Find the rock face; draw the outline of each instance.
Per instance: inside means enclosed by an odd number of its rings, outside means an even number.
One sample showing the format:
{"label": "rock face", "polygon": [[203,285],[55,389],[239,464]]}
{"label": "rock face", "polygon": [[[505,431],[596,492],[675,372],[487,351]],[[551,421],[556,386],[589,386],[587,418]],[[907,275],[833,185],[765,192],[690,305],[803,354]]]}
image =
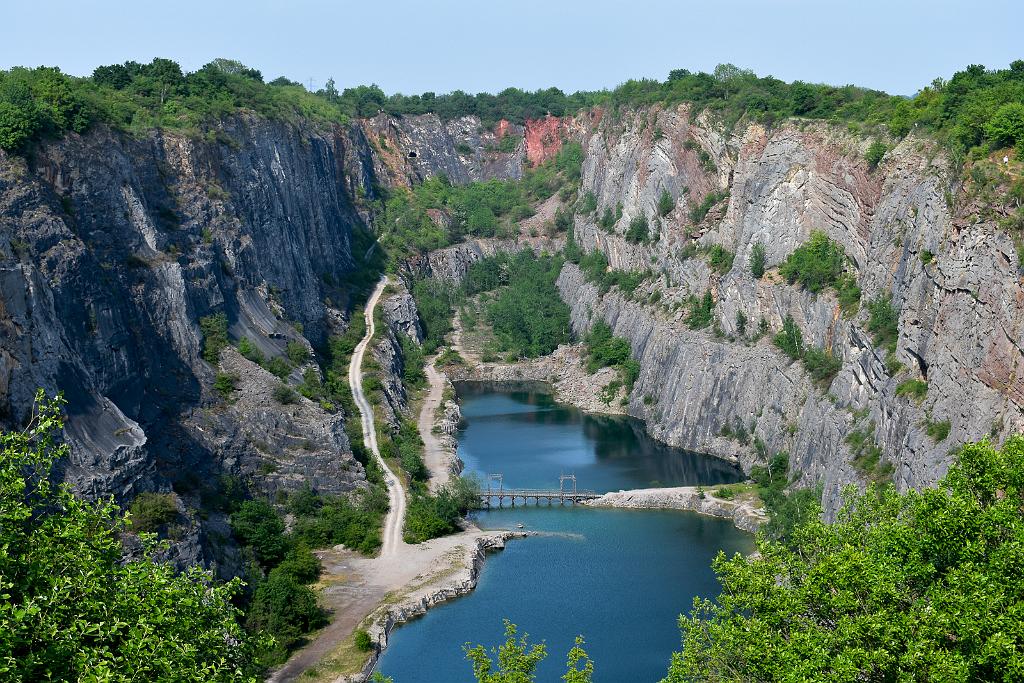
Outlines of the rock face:
{"label": "rock face", "polygon": [[[599,316],[630,342],[643,367],[630,403],[630,413],[647,419],[652,434],[672,444],[737,459],[747,466],[764,457],[752,447],[720,436],[722,427],[742,422],[764,454],[787,450],[803,485],[823,484],[826,511],[835,512],[843,484],[862,484],[866,474],[855,467],[845,438],[854,428],[868,433],[894,468],[892,478],[900,488],[928,486],[942,476],[958,443],[989,437],[999,440],[1024,428],[1024,407],[1019,378],[1024,299],[1013,241],[990,219],[982,219],[949,174],[947,161],[934,143],[909,136],[889,152],[877,170],[869,169],[862,155],[870,141],[825,124],[785,123],[770,131],[758,125],[727,132],[683,108],[626,112],[577,133],[586,150],[581,191],[595,194],[598,212],[576,218],[574,234],[583,251],[601,249],[615,269],[653,271],[654,277],[629,300],[616,290],[603,295],[570,263],[558,283],[573,312],[574,329],[582,333]],[[900,322],[896,360],[904,367],[894,375],[887,370],[884,350],[875,349],[866,330],[867,311],[845,318],[831,289],[816,296],[784,282],[774,269],[816,229],[844,246],[856,269],[864,302],[890,296]],[[787,315],[795,319],[807,344],[827,348],[842,361],[842,369],[828,386],[816,386],[800,365],[789,362],[769,341]],[[716,333],[691,330],[682,323],[686,297],[714,293]],[[736,256],[726,273],[712,272],[704,258],[684,249],[692,240],[697,247],[720,245]],[[649,219],[656,241],[639,245],[623,239],[628,222],[641,214]],[[896,394],[897,385],[910,378],[927,382],[928,393],[920,404]],[[759,281],[750,274],[750,254],[756,242],[764,245],[769,273]],[[712,192],[727,192],[729,200],[718,202],[697,226],[689,214]],[[610,231],[598,228],[597,217],[619,206],[622,216]],[[927,425],[949,421],[949,437],[937,442],[927,435]],[[659,217],[657,201],[664,190],[676,201],[673,210]],[[749,339],[762,319],[768,332],[758,343]],[[741,311],[748,322],[745,339],[740,339],[737,317]]]}
{"label": "rock face", "polygon": [[407,186],[441,173],[457,184],[493,179],[519,178],[522,174],[522,142],[510,152],[498,151],[499,140],[507,135],[522,137],[524,127],[506,122],[498,128],[502,135],[484,128],[476,116],[466,116],[443,123],[435,113],[397,118],[383,113],[360,124],[375,152],[375,176],[391,185]]}

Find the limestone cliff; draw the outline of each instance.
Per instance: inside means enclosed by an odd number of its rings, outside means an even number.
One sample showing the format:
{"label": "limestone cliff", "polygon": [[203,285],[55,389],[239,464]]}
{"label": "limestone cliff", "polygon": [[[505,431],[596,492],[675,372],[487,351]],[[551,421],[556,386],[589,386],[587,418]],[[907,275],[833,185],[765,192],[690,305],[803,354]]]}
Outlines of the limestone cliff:
{"label": "limestone cliff", "polygon": [[[944,473],[956,444],[988,437],[1001,439],[1024,428],[1024,406],[1019,377],[1024,295],[1015,245],[993,218],[981,219],[947,169],[949,165],[936,143],[911,136],[889,151],[878,169],[869,169],[863,153],[870,141],[824,123],[788,122],[769,130],[757,125],[727,131],[703,115],[694,121],[686,107],[625,112],[578,133],[587,151],[581,192],[594,192],[598,212],[575,218],[575,237],[585,251],[599,248],[618,270],[653,270],[655,277],[629,300],[614,289],[603,296],[570,263],[558,281],[564,298],[572,306],[574,327],[582,332],[599,316],[630,341],[643,369],[631,400],[630,413],[646,418],[652,434],[672,444],[734,458],[749,466],[758,456],[752,447],[720,436],[723,427],[741,421],[768,452],[787,451],[804,484],[823,483],[827,511],[835,511],[842,484],[862,482],[844,439],[854,428],[868,431],[895,468],[892,477],[900,488],[928,486]],[[884,351],[874,348],[865,329],[867,311],[845,318],[832,291],[815,295],[788,284],[773,270],[816,229],[842,244],[855,265],[864,302],[888,295],[899,314],[898,373],[887,371]],[[842,369],[828,387],[816,387],[799,364],[790,363],[769,341],[788,314],[800,325],[806,343],[831,349],[842,361]],[[688,330],[676,301],[713,291],[717,332]],[[736,255],[729,272],[716,273],[686,245],[693,239],[698,246],[720,245]],[[627,224],[640,213],[649,218],[657,234],[652,244],[635,244],[623,239]],[[896,387],[907,378],[927,381],[927,395],[920,404],[896,394]],[[711,192],[729,192],[697,226],[688,213]],[[768,275],[756,281],[750,271],[750,251],[758,241],[766,248]],[[597,217],[621,204],[622,217],[610,231],[598,228]],[[926,424],[949,420],[950,435],[938,443],[926,434]],[[675,209],[659,219],[656,202],[664,189],[676,200]],[[738,339],[737,314],[741,310],[750,322],[746,340]],[[770,333],[754,343],[749,334],[762,318]]]}

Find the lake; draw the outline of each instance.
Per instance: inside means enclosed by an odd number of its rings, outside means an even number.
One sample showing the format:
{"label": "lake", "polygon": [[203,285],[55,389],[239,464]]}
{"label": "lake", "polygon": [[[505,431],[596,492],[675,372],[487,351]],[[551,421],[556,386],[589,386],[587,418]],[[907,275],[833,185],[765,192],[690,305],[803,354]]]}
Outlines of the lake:
{"label": "lake", "polygon": [[[538,681],[560,681],[565,657],[577,634],[582,634],[596,667],[595,682],[658,681],[666,673],[671,653],[680,646],[677,616],[689,611],[695,596],[715,596],[719,588],[710,564],[717,553],[747,553],[753,549],[753,537],[734,528],[731,522],[687,512],[602,509],[541,504],[511,508],[507,506],[474,513],[475,522],[483,528],[512,528],[519,523],[540,536],[510,541],[506,549],[489,556],[472,594],[430,610],[425,616],[395,630],[377,668],[398,683],[451,683],[474,680],[461,647],[467,642],[496,646],[503,640],[503,618],[510,619],[535,642],[546,642],[549,656],[538,670]],[[459,455],[466,465],[466,474],[503,473],[505,487],[558,488],[560,474],[576,474],[578,488],[605,491],[656,486],[713,485],[742,480],[739,471],[721,460],[661,445],[645,434],[642,423],[632,418],[595,416],[555,403],[549,394],[531,388],[467,383],[457,386],[465,424],[459,433]]]}

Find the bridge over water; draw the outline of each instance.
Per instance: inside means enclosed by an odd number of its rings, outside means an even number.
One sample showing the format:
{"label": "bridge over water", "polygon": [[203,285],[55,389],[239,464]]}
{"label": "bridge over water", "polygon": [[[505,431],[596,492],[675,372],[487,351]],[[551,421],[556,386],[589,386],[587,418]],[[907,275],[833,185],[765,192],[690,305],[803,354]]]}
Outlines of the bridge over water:
{"label": "bridge over water", "polygon": [[581,490],[577,488],[575,475],[560,475],[558,489],[520,488],[504,488],[502,474],[489,474],[486,489],[481,490],[481,501],[484,506],[488,507],[496,503],[499,507],[508,500],[514,508],[517,501],[521,501],[525,505],[532,499],[538,506],[543,499],[550,505],[556,502],[563,504],[567,502],[574,504],[583,501],[597,498],[601,495],[591,490]]}

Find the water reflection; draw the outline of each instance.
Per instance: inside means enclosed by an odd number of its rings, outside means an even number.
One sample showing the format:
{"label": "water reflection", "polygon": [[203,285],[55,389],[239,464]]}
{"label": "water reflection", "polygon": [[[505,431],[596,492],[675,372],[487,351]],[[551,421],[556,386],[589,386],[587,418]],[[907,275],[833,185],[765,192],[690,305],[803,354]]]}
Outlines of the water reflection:
{"label": "water reflection", "polygon": [[557,404],[552,397],[535,385],[497,385],[485,383],[461,383],[455,386],[463,404],[464,425],[459,434],[459,454],[470,472],[481,474],[501,472],[507,486],[557,487],[559,473],[576,473],[580,488],[605,491],[629,488],[731,483],[744,478],[737,468],[720,459],[667,446],[647,436],[642,422],[631,417],[588,415],[574,408]]}

